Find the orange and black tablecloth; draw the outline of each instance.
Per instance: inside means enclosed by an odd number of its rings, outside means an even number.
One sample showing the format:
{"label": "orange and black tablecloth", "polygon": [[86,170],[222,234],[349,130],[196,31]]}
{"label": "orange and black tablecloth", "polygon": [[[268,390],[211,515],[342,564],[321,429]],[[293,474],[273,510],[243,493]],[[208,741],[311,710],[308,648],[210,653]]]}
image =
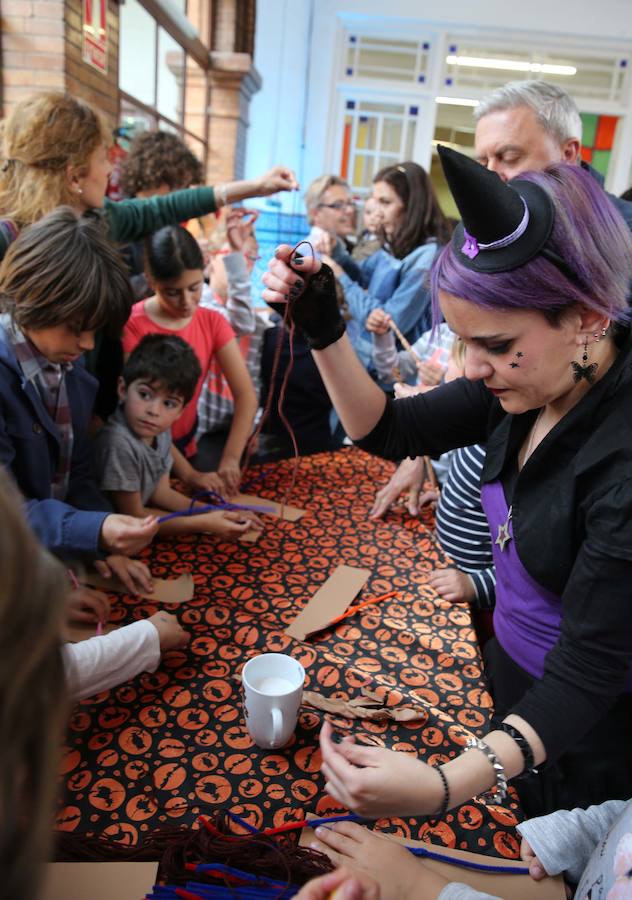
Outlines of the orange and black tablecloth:
{"label": "orange and black tablecloth", "polygon": [[[58,829],[106,836],[135,846],[149,830],[177,824],[192,825],[198,815],[229,808],[256,826],[279,825],[309,813],[325,815],[341,809],[324,792],[317,738],[323,713],[303,710],[293,742],[282,751],[264,751],[254,746],[244,726],[239,683],[234,677],[248,657],[264,651],[287,652],[301,661],[307,672],[306,687],[324,694],[352,699],[364,685],[384,696],[386,704],[427,702],[442,711],[408,723],[334,719],[337,730],[353,732],[360,741],[416,753],[429,763],[445,761],[459,753],[469,732],[484,734],[492,710],[468,607],[441,602],[427,585],[428,572],[443,560],[430,531],[430,521],[411,520],[400,507],[380,522],[367,518],[377,488],[389,478],[394,466],[354,448],[302,458],[291,503],[308,511],[297,523],[267,518],[267,528],[256,544],[233,543],[210,537],[190,536],[159,542],[145,552],[154,577],[174,577],[185,572],[193,572],[196,588],[193,600],[175,611],[192,636],[188,650],[167,653],[157,671],[78,704],[73,711],[63,762],[63,798],[57,818]],[[378,824],[406,836],[504,857],[518,857],[519,844],[514,828],[521,814],[515,796],[502,807],[488,807],[473,801],[447,814],[440,823],[433,819],[395,819]],[[363,597],[397,590],[400,595],[353,617],[305,644],[296,642],[283,633],[286,626],[340,563],[367,568],[372,572]],[[292,460],[250,469],[244,491],[280,501],[291,479]],[[151,604],[127,596],[113,605],[113,618],[124,623],[156,612]]]}

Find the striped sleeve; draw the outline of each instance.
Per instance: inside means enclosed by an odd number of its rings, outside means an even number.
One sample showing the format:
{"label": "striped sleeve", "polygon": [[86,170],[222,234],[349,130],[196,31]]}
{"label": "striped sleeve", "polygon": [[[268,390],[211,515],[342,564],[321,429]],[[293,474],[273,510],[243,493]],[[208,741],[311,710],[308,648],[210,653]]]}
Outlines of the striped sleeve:
{"label": "striped sleeve", "polygon": [[480,491],[480,479],[485,457],[485,448],[479,444],[455,450],[444,488],[441,493],[436,515],[436,531],[441,547],[451,558],[459,569],[471,576],[476,592],[475,607],[483,609],[493,608],[495,597],[495,577],[489,526],[481,504]]}

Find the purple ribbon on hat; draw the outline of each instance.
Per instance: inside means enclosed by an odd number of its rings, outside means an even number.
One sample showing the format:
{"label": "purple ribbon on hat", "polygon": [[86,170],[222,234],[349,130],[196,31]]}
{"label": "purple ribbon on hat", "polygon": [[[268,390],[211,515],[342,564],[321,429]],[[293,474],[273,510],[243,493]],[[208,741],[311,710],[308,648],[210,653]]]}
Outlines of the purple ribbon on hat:
{"label": "purple ribbon on hat", "polygon": [[478,255],[481,250],[494,250],[501,249],[512,244],[519,239],[526,230],[529,222],[529,210],[523,197],[521,197],[524,208],[524,213],[521,221],[515,230],[507,236],[492,242],[485,244],[481,243],[464,228],[464,234],[465,240],[460,251],[470,259],[474,259]]}

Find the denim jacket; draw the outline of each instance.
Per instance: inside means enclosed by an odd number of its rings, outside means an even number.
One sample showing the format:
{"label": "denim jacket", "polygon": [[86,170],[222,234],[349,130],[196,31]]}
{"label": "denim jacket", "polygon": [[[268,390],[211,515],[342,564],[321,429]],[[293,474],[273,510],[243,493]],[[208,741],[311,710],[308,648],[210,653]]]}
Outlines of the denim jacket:
{"label": "denim jacket", "polygon": [[392,317],[398,327],[412,345],[431,325],[431,308],[430,291],[426,277],[439,248],[433,238],[425,244],[416,248],[403,259],[398,259],[384,249],[380,249],[359,264],[343,251],[338,244],[332,255],[345,271],[339,278],[352,319],[347,325],[348,335],[356,352],[367,369],[372,363],[372,335],[363,327],[368,316],[374,308],[381,308]]}

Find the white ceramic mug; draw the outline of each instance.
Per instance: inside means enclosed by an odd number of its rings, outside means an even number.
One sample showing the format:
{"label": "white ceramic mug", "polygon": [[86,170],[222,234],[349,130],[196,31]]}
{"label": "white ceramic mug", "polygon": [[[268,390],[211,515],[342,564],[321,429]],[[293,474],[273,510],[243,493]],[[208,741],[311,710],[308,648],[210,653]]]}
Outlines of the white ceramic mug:
{"label": "white ceramic mug", "polygon": [[268,653],[251,658],[245,665],[242,672],[242,681],[244,692],[244,712],[247,729],[256,744],[261,748],[270,749],[281,747],[288,742],[296,727],[302,696],[305,673],[303,666],[296,660],[284,654]]}

